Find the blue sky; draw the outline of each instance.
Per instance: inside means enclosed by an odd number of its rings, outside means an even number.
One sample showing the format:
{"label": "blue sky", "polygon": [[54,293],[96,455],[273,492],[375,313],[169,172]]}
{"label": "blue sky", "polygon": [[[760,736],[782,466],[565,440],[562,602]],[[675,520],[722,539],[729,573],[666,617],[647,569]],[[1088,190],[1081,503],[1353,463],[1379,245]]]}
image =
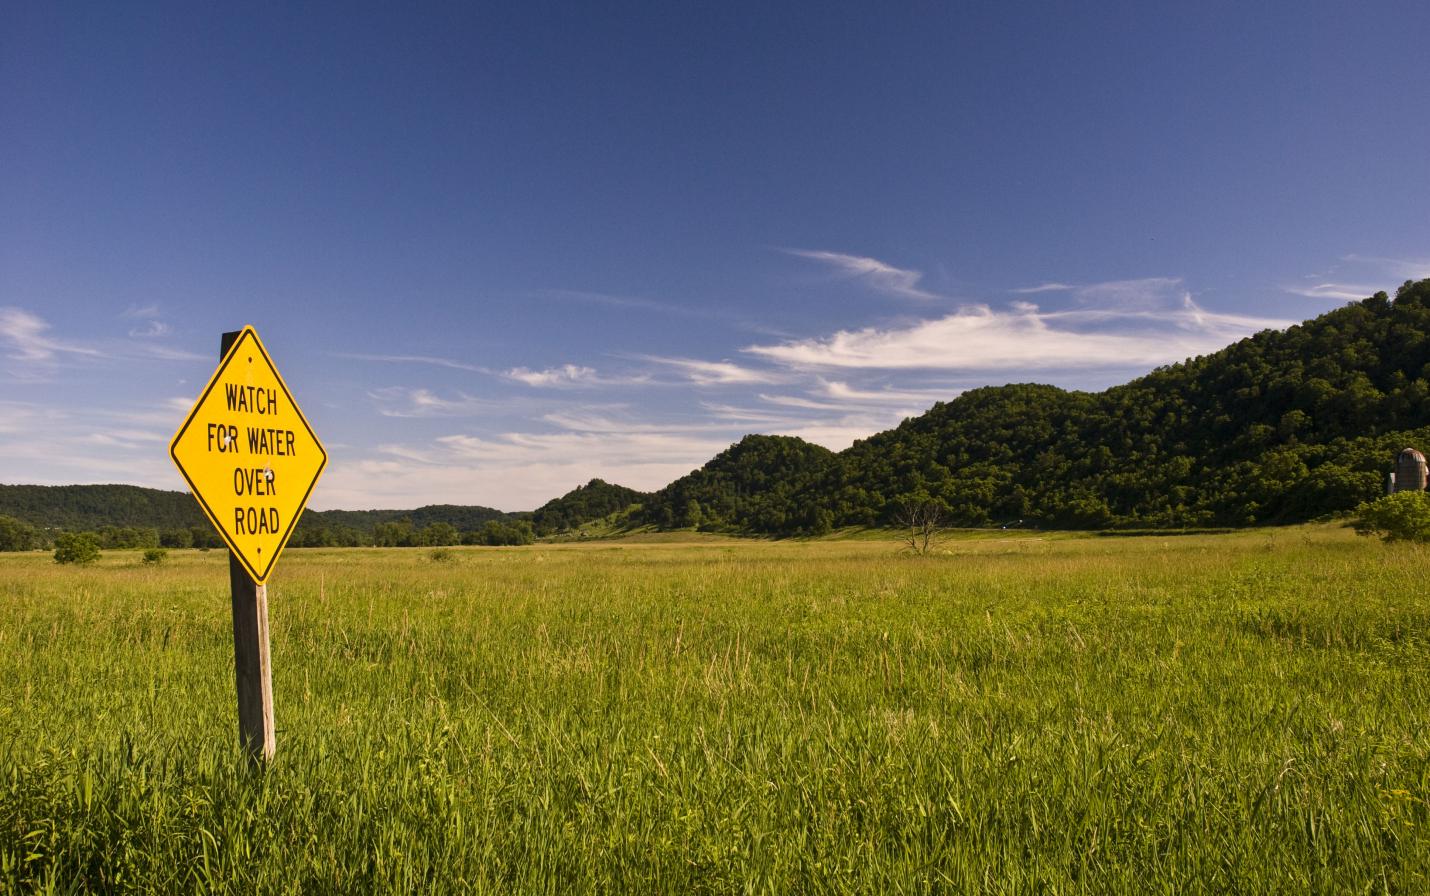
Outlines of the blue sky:
{"label": "blue sky", "polygon": [[214,365],[220,332],[255,325],[333,458],[311,506],[351,508],[449,502],[528,510],[595,475],[643,489],[663,486],[747,432],[794,433],[837,449],[976,384],[1033,381],[1095,389],[1430,273],[1430,82],[1422,57],[1430,10],[1424,3],[1201,4],[594,4],[250,6],[5,4],[0,66],[0,482],[120,482],[181,489],[164,447]]}

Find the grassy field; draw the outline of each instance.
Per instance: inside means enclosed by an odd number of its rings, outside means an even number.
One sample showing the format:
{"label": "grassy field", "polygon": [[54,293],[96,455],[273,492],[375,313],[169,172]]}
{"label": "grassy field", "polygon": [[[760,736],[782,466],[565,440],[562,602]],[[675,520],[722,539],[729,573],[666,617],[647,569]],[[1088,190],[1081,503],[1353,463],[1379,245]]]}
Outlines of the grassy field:
{"label": "grassy field", "polygon": [[279,756],[267,773],[249,773],[237,747],[225,554],[177,551],[157,570],[115,551],[91,569],[57,567],[43,555],[0,555],[0,891],[717,893],[866,892],[1430,892],[1430,550],[1374,542],[1328,526],[1201,536],[1116,538],[1015,535],[952,540],[938,557],[902,556],[893,541],[739,542],[713,538],[453,550],[445,562],[420,549],[288,552],[270,588]]}

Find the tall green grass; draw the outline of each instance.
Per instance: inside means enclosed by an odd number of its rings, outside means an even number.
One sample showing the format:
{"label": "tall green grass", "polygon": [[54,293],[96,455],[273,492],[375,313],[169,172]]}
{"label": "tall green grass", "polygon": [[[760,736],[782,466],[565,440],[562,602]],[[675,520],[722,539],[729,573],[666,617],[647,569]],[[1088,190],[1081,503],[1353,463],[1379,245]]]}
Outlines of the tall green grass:
{"label": "tall green grass", "polygon": [[159,568],[117,551],[90,569],[59,568],[41,556],[0,556],[0,891],[713,893],[866,892],[1427,892],[1430,880],[1430,550],[1358,539],[1341,528],[1312,527],[1197,537],[1043,538],[1031,534],[951,541],[937,557],[904,556],[891,541],[624,543],[457,550],[443,563],[421,550],[289,551],[270,588],[279,754],[269,771],[250,774],[237,746],[225,555],[175,551]]}

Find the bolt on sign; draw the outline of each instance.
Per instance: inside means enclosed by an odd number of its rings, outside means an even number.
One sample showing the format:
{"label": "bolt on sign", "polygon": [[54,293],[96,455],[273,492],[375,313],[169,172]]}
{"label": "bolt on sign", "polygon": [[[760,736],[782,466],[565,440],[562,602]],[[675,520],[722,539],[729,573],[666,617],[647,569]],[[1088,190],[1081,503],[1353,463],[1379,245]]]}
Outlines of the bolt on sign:
{"label": "bolt on sign", "polygon": [[253,328],[245,326],[235,340],[170,444],[170,454],[204,511],[256,584],[265,583],[296,525],[307,500],[328,460],[325,452]]}

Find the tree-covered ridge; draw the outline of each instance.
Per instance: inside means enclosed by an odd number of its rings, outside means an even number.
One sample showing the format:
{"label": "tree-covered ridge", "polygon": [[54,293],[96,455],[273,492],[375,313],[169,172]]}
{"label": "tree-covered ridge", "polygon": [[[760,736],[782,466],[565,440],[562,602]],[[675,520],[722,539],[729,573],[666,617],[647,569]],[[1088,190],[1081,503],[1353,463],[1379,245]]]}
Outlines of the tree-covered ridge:
{"label": "tree-covered ridge", "polygon": [[[107,526],[156,528],[161,529],[209,525],[193,496],[186,492],[161,490],[128,485],[76,485],[54,486],[0,484],[0,515],[12,517],[41,528],[98,530]],[[504,521],[518,516],[484,506],[430,505],[408,510],[306,510],[299,526],[348,528],[370,535],[378,524],[406,519],[419,529],[434,523],[447,523],[462,531],[479,529],[489,520]]]}
{"label": "tree-covered ridge", "polygon": [[476,505],[457,505],[443,504],[424,506],[409,510],[390,509],[306,511],[300,522],[300,527],[306,524],[316,527],[347,527],[370,535],[379,524],[408,520],[418,530],[437,523],[448,524],[462,531],[479,529],[488,521],[504,521],[515,516],[493,508]]}
{"label": "tree-covered ridge", "polygon": [[[1014,524],[1071,527],[1168,527],[1298,521],[1350,509],[1382,492],[1389,461],[1405,445],[1430,445],[1430,280],[1404,284],[1393,301],[1384,292],[1283,331],[1264,331],[1212,354],[1159,369],[1132,382],[1098,393],[1072,392],[1046,385],[1022,384],[974,389],[828,458],[798,440],[781,440],[785,455],[740,449],[750,438],[648,500],[645,517],[657,525],[691,525],[763,533],[819,532],[833,525],[888,523],[904,497],[923,492],[946,507],[950,521],[965,525]],[[698,507],[699,520],[682,511]]]}
{"label": "tree-covered ridge", "polygon": [[[28,549],[49,544],[55,531],[92,531],[103,548],[190,547],[220,547],[222,542],[190,493],[121,485],[76,485],[66,486],[0,485],[0,550]],[[429,505],[410,510],[304,511],[289,546],[351,546],[377,544],[414,545],[472,543],[520,543],[531,530],[521,514],[509,514],[486,506]]]}
{"label": "tree-covered ridge", "polygon": [[594,478],[587,483],[546,503],[531,514],[531,519],[537,533],[543,535],[554,534],[579,527],[583,524],[606,518],[646,499],[646,493]]}
{"label": "tree-covered ridge", "polygon": [[660,527],[682,527],[727,528],[773,533],[802,529],[814,521],[795,497],[808,489],[836,458],[832,451],[797,438],[782,436],[748,435],[700,468],[651,495],[644,503],[639,519]]}
{"label": "tree-covered ridge", "polygon": [[184,528],[210,525],[192,496],[185,492],[167,491],[128,485],[72,485],[56,486],[0,484],[0,515],[16,518],[37,527],[76,530],[96,530],[106,526],[168,528]]}

